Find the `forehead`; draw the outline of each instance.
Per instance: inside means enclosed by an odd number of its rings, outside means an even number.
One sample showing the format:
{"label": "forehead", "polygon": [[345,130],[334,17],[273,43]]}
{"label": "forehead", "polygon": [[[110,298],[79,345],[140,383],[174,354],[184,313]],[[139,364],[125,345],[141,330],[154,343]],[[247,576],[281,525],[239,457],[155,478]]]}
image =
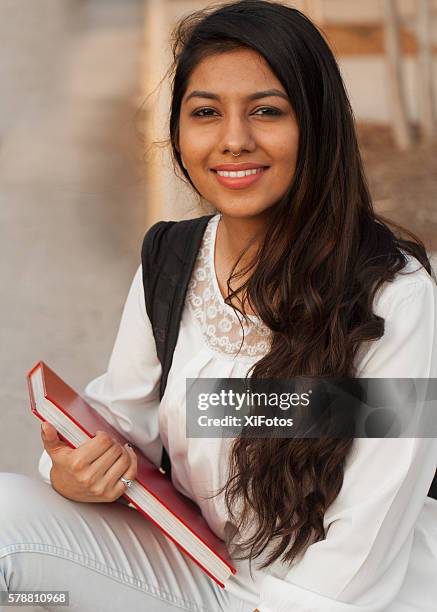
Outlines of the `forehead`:
{"label": "forehead", "polygon": [[218,53],[208,56],[201,60],[192,73],[189,80],[185,97],[194,89],[207,90],[225,96],[236,94],[246,95],[255,91],[274,87],[286,93],[283,87],[264,58],[254,50],[248,49],[235,49],[235,50]]}

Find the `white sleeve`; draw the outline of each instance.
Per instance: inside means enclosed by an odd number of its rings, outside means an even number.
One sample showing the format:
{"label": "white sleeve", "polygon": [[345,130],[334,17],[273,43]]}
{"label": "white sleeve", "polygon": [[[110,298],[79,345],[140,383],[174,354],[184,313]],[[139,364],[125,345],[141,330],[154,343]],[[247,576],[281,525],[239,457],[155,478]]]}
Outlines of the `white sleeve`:
{"label": "white sleeve", "polygon": [[159,434],[158,411],[160,402],[159,395],[159,388],[161,377],[161,365],[157,356],[155,342],[150,321],[146,311],[142,275],[142,267],[140,263],[132,282],[123,311],[119,328],[106,372],[89,382],[85,388],[84,397],[107,421],[129,439],[147,457],[158,466],[161,460],[162,444]]}
{"label": "white sleeve", "polygon": [[50,471],[52,466],[52,461],[48,453],[44,449],[40,457],[38,465],[38,471],[40,476],[43,481],[51,485],[50,475]]}
{"label": "white sleeve", "polygon": [[[375,438],[371,439],[357,438],[346,463],[343,485],[339,495],[324,515],[324,523],[327,534],[325,539],[310,546],[299,562],[279,577],[267,575],[261,579],[260,612],[306,612],[316,610],[327,612],[373,612],[385,610],[387,605],[394,600],[405,578],[413,537],[414,526],[423,507],[437,464],[437,438]],[[431,378],[437,375],[436,333],[437,329],[436,313],[437,293],[434,283],[422,276],[390,288],[384,336],[371,345],[362,362],[360,377],[367,378],[387,377],[412,378],[418,377]]]}
{"label": "white sleeve", "polygon": [[[160,402],[159,395],[159,388],[161,376],[161,365],[157,356],[155,342],[150,321],[146,311],[142,277],[142,268],[141,263],[135,274],[124,306],[118,331],[108,366],[107,371],[89,382],[82,395],[93,408],[159,467],[161,461],[162,443],[159,435],[158,412]],[[42,478],[50,484],[51,459],[45,450],[39,460],[39,471]]]}

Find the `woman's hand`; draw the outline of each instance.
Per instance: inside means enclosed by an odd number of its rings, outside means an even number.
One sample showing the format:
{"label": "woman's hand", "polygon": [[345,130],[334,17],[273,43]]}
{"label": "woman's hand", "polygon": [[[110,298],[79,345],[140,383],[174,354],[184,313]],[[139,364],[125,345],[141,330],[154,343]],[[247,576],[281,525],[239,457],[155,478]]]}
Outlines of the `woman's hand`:
{"label": "woman's hand", "polygon": [[50,477],[53,488],[63,496],[75,501],[84,502],[113,502],[126,491],[126,486],[120,479],[121,475],[129,479],[135,479],[137,474],[137,458],[133,448],[116,443],[108,433],[100,431],[96,431],[96,436],[74,449],[60,439],[55,428],[46,421],[41,428],[41,435],[45,449],[51,458],[52,462]]}

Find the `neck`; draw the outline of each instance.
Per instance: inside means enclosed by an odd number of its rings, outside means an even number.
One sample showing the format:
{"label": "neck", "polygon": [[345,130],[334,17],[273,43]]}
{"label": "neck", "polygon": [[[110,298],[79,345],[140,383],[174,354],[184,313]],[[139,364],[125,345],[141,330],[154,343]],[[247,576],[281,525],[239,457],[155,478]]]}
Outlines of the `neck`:
{"label": "neck", "polygon": [[[266,221],[260,217],[242,218],[231,217],[222,214],[217,227],[216,244],[214,259],[215,270],[218,284],[224,298],[228,295],[227,281],[240,254],[255,236],[254,242],[240,260],[235,270],[236,274],[247,266],[255,255],[266,230]],[[233,280],[230,287],[234,290],[245,282],[253,271],[252,267],[249,272],[240,277],[235,287]],[[238,295],[231,300],[239,310],[242,303],[242,296]],[[245,311],[249,314],[256,314],[245,304]]]}
{"label": "neck", "polygon": [[230,263],[235,263],[240,253],[244,250],[251,240],[255,238],[253,243],[243,257],[238,267],[239,268],[251,259],[260,245],[265,233],[267,219],[267,215],[260,215],[252,217],[242,218],[231,217],[222,213],[218,226],[217,231],[219,237],[218,242],[224,255],[226,260]]}

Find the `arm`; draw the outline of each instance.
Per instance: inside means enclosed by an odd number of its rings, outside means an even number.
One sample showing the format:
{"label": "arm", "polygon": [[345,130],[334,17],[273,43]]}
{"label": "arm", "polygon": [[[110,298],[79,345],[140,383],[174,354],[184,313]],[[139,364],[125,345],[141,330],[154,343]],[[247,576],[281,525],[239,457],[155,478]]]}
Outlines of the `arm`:
{"label": "arm", "polygon": [[[306,612],[318,610],[325,612],[357,611],[364,612],[383,611],[396,596],[403,582],[407,568],[415,523],[423,507],[437,464],[437,440],[430,438],[356,439],[351,454],[347,460],[343,485],[339,495],[326,512],[324,522],[327,533],[325,540],[312,544],[298,563],[279,577],[267,574],[262,580],[260,601],[257,606],[260,612]],[[434,377],[437,371],[436,336],[436,287],[422,275],[411,279],[402,279],[397,287],[392,286],[381,301],[381,314],[386,320],[384,336],[372,344],[361,362],[359,377]]]}
{"label": "arm", "polygon": [[[100,414],[113,426],[130,440],[148,458],[158,466],[160,462],[162,450],[162,443],[159,436],[158,411],[159,407],[159,386],[161,374],[161,365],[157,356],[151,324],[146,312],[142,276],[141,264],[135,274],[124,306],[118,331],[115,342],[106,372],[91,381],[86,385],[83,396],[96,411]],[[50,483],[51,460],[45,450],[40,457],[38,469],[43,480]]]}

